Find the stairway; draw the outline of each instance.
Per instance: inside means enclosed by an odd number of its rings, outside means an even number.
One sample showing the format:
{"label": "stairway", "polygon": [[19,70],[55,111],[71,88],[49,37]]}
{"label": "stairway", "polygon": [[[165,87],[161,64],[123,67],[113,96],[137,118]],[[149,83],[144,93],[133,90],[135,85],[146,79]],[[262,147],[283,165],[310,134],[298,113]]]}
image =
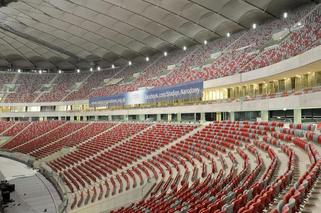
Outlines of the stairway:
{"label": "stairway", "polygon": [[[44,92],[40,92],[38,96],[33,100],[33,102],[37,102],[38,100],[43,94],[48,93],[48,91],[42,91]],[[55,82],[59,75],[58,72],[54,77],[48,84],[52,84],[51,85]],[[52,89],[51,87],[50,92]]]}

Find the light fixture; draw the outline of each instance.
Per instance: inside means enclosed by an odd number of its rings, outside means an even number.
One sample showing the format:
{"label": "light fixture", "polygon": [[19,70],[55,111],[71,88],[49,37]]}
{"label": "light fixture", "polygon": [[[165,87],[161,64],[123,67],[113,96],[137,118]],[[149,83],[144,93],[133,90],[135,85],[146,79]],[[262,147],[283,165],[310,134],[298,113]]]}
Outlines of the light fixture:
{"label": "light fixture", "polygon": [[232,35],[230,33],[229,31],[226,35],[228,38]]}
{"label": "light fixture", "polygon": [[283,111],[286,111],[288,109],[284,108],[283,107]]}
{"label": "light fixture", "polygon": [[16,70],[18,71],[19,74],[21,71],[21,69]]}
{"label": "light fixture", "polygon": [[97,69],[99,72],[101,70],[100,66],[98,66]]}
{"label": "light fixture", "polygon": [[187,47],[185,46],[183,46],[183,50],[186,51],[187,49]]}
{"label": "light fixture", "polygon": [[145,61],[146,60],[147,63],[149,61],[149,57],[146,57]]}
{"label": "light fixture", "polygon": [[77,73],[80,73],[80,69],[77,69]]}
{"label": "light fixture", "polygon": [[62,70],[59,69],[58,72],[60,75],[62,72]]}
{"label": "light fixture", "polygon": [[253,29],[256,29],[257,25],[254,23],[252,26]]}
{"label": "light fixture", "polygon": [[165,57],[169,54],[165,51],[164,54]]}
{"label": "light fixture", "polygon": [[207,45],[207,40],[204,40],[203,44],[204,42],[204,45]]}
{"label": "light fixture", "polygon": [[113,68],[111,69],[115,69],[115,65],[113,63],[111,67]]}
{"label": "light fixture", "polygon": [[131,66],[132,64],[131,60],[130,62],[129,60],[128,65]]}
{"label": "light fixture", "polygon": [[42,70],[39,70],[39,74],[42,74]]}
{"label": "light fixture", "polygon": [[299,26],[303,25],[302,24],[300,21],[296,24]]}
{"label": "light fixture", "polygon": [[287,19],[286,18],[288,17],[288,13],[286,12],[283,13],[283,18]]}
{"label": "light fixture", "polygon": [[90,72],[94,71],[93,70],[92,66],[90,69]]}

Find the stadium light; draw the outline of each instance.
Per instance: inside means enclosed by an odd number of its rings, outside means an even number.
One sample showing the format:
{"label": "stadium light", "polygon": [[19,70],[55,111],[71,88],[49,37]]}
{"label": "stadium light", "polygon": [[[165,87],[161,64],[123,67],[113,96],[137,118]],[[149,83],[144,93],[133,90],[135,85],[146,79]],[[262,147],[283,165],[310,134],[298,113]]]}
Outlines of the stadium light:
{"label": "stadium light", "polygon": [[113,63],[111,67],[113,68],[111,69],[115,69],[115,65]]}
{"label": "stadium light", "polygon": [[207,40],[204,40],[203,44],[204,42],[204,45],[207,45],[208,41],[207,43]]}
{"label": "stadium light", "polygon": [[288,16],[288,13],[286,12],[283,13],[283,17],[285,20]]}
{"label": "stadium light", "polygon": [[91,66],[90,71],[91,72],[93,72],[93,68]]}
{"label": "stadium light", "polygon": [[97,69],[99,72],[101,70],[100,66],[98,66]]}
{"label": "stadium light", "polygon": [[149,57],[146,57],[145,61],[146,60],[147,63],[149,61]]}
{"label": "stadium light", "polygon": [[77,73],[80,73],[80,69],[77,69]]}
{"label": "stadium light", "polygon": [[256,29],[257,27],[258,26],[254,23],[252,26],[252,29]]}
{"label": "stadium light", "polygon": [[187,47],[185,46],[183,46],[183,50],[186,51],[187,49]]}
{"label": "stadium light", "polygon": [[128,65],[131,66],[132,64],[131,60],[130,62],[129,60]]}
{"label": "stadium light", "polygon": [[16,70],[18,71],[19,74],[21,71],[21,69]]}
{"label": "stadium light", "polygon": [[165,57],[169,54],[165,51],[164,54]]}
{"label": "stadium light", "polygon": [[62,70],[59,69],[58,72],[60,75],[62,72]]}
{"label": "stadium light", "polygon": [[42,70],[39,70],[39,74],[42,74]]}
{"label": "stadium light", "polygon": [[226,35],[228,38],[232,35],[230,33],[229,31]]}

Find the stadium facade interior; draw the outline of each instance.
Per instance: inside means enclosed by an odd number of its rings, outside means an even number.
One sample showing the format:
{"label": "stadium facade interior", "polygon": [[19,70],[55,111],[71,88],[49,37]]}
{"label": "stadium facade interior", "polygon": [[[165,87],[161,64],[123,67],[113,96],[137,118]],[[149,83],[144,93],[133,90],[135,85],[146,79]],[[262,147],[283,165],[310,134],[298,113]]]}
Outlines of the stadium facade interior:
{"label": "stadium facade interior", "polygon": [[318,1],[296,0],[70,0],[6,0],[0,3],[0,176],[10,188],[12,200],[8,202],[8,193],[0,188],[0,212],[70,212],[74,213],[101,212],[179,212],[202,213],[321,212],[321,158],[321,5]]}

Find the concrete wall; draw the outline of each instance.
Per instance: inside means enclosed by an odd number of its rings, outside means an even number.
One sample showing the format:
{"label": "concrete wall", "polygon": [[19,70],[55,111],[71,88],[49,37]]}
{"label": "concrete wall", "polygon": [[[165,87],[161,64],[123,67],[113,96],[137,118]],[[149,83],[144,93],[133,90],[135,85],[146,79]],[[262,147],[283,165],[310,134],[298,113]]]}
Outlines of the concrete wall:
{"label": "concrete wall", "polygon": [[117,209],[121,207],[126,206],[134,202],[139,201],[143,199],[147,192],[149,192],[151,188],[155,182],[155,179],[151,179],[150,182],[145,183],[144,185],[128,191],[108,198],[85,206],[81,208],[78,208],[74,210],[70,211],[70,213],[84,213],[103,212],[108,212],[114,209]]}

